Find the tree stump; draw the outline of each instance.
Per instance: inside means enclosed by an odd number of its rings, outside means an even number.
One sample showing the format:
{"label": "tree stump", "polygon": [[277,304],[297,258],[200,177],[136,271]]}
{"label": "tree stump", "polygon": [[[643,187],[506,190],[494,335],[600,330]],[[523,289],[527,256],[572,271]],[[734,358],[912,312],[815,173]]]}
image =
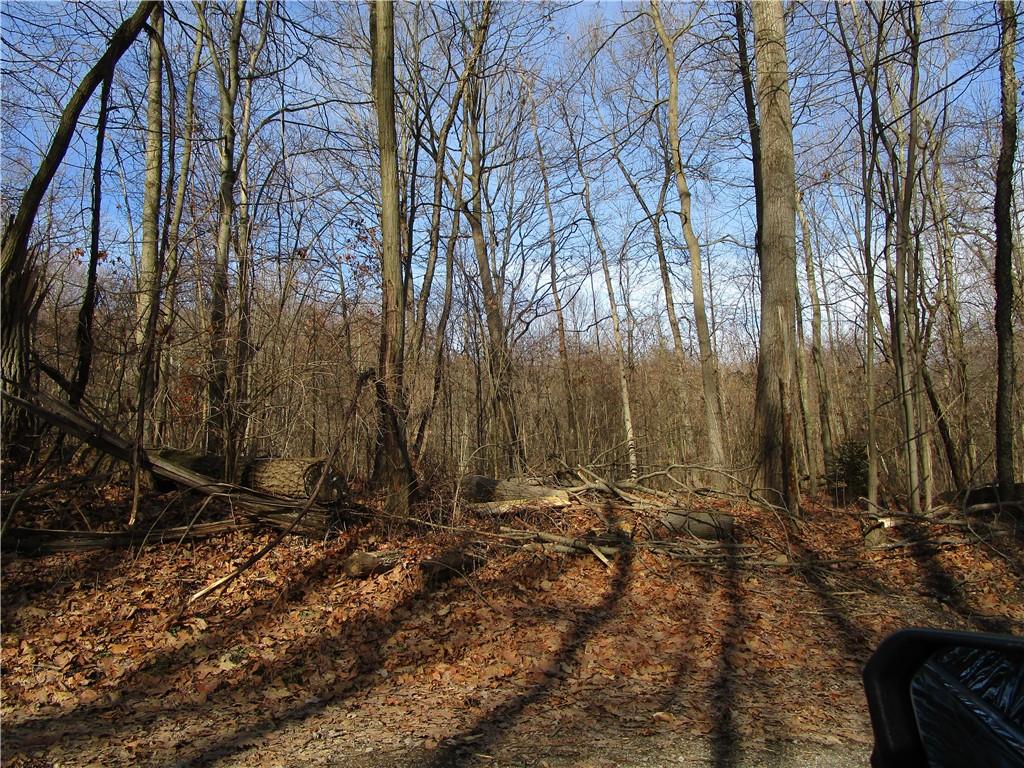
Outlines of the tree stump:
{"label": "tree stump", "polygon": [[347,577],[353,579],[364,579],[370,576],[384,573],[394,568],[400,562],[402,554],[400,550],[370,553],[363,551],[358,551],[347,558],[343,564],[343,570]]}

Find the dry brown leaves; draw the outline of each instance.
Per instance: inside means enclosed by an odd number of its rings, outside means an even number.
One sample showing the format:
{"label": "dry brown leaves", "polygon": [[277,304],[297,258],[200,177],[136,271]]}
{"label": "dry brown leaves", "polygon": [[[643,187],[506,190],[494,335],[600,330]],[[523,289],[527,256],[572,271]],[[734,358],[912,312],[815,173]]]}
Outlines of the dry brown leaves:
{"label": "dry brown leaves", "polygon": [[[457,764],[456,756],[493,753],[507,743],[529,743],[538,755],[567,739],[639,739],[679,732],[721,743],[764,744],[792,741],[832,744],[866,743],[870,734],[858,676],[866,658],[884,635],[904,625],[927,625],[996,630],[1019,627],[1024,619],[1020,548],[1014,540],[971,540],[960,546],[864,551],[856,514],[811,505],[803,525],[783,532],[780,520],[758,508],[716,501],[717,508],[735,515],[747,548],[709,565],[685,565],[639,549],[622,553],[610,569],[591,556],[553,555],[488,545],[486,563],[474,573],[435,587],[426,583],[416,564],[454,544],[451,534],[386,532],[363,524],[326,543],[287,540],[219,597],[181,611],[188,594],[228,572],[266,542],[267,535],[236,534],[179,548],[5,559],[3,566],[3,718],[5,763],[85,757],[106,765],[160,764],[238,755],[279,742],[279,750],[309,748],[311,738],[426,750],[441,764]],[[362,582],[343,579],[340,562],[355,548],[404,550],[402,566]],[[598,523],[584,507],[552,513],[525,512],[517,524],[582,535]]]}

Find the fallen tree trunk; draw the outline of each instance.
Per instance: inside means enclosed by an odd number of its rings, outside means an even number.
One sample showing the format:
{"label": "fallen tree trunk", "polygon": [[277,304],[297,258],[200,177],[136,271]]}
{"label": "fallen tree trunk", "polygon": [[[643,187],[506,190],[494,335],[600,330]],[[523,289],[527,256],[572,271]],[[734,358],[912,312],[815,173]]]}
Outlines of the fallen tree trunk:
{"label": "fallen tree trunk", "polygon": [[[295,458],[266,457],[250,459],[242,462],[241,485],[262,493],[305,500],[309,498],[321,475],[325,471],[326,459],[322,457]],[[194,453],[182,450],[165,448],[155,451],[156,455],[191,471],[211,477],[222,476],[225,457],[212,454]],[[345,495],[345,481],[333,467],[326,467],[327,474],[315,501],[325,504],[337,502]]]}
{"label": "fallen tree trunk", "polygon": [[[339,510],[329,510],[318,504],[312,504],[303,512],[305,505],[303,501],[250,490],[218,481],[206,475],[188,469],[160,456],[155,452],[142,451],[142,467],[155,475],[206,495],[225,498],[249,517],[276,528],[307,536],[323,536],[338,522]],[[4,398],[36,415],[59,430],[84,442],[98,450],[126,462],[131,460],[133,444],[63,402],[43,393],[33,393],[37,403],[4,392]]]}
{"label": "fallen tree trunk", "polygon": [[462,478],[459,485],[462,497],[465,501],[493,510],[500,509],[520,503],[538,504],[546,506],[567,506],[570,502],[568,492],[562,489],[519,483],[476,475],[469,475]]}
{"label": "fallen tree trunk", "polygon": [[733,516],[714,512],[697,512],[680,509],[670,509],[662,512],[659,517],[661,523],[674,533],[685,533],[704,540],[724,540],[733,538],[735,523]]}
{"label": "fallen tree trunk", "polygon": [[177,543],[187,540],[196,540],[233,531],[256,527],[256,522],[240,522],[227,520],[222,521],[162,529],[105,532],[107,531],[81,531],[46,529],[12,528],[7,531],[0,542],[4,551],[25,555],[38,555],[65,552],[78,552]]}

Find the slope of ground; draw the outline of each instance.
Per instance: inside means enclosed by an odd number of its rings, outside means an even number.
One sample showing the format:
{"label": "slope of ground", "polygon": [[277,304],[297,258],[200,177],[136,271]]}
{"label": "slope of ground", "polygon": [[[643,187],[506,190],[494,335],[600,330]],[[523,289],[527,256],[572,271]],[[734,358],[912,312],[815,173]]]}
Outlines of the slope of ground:
{"label": "slope of ground", "polygon": [[[863,663],[885,634],[909,624],[1012,632],[1024,623],[1024,558],[1014,530],[982,523],[937,525],[905,520],[902,538],[886,549],[866,552],[855,512],[810,506],[801,525],[786,525],[763,509],[720,501],[718,508],[736,515],[740,545],[681,560],[624,545],[608,566],[595,557],[527,550],[463,530],[386,528],[378,523],[355,524],[328,542],[288,539],[219,595],[185,606],[187,596],[222,576],[266,543],[270,534],[243,532],[180,546],[3,559],[3,764],[13,766],[73,765],[360,766],[759,766],[866,765],[871,736],[859,678]],[[596,525],[592,509],[582,504],[558,511],[520,510],[514,525],[580,534]],[[472,547],[485,559],[479,569],[446,581],[427,578],[417,564],[455,544]],[[345,578],[340,563],[355,549],[402,550],[400,566],[361,582]],[[498,519],[464,519],[476,530],[497,530]]]}

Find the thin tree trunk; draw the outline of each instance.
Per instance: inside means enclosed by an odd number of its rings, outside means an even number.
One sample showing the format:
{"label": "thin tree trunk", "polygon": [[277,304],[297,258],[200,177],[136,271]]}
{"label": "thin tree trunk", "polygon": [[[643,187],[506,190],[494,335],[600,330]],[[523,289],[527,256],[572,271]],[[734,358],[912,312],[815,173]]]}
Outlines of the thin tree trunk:
{"label": "thin tree trunk", "polygon": [[821,304],[818,291],[811,242],[811,231],[802,204],[802,194],[798,192],[796,203],[796,208],[801,227],[808,294],[811,305],[811,357],[815,375],[819,409],[818,420],[818,434],[820,434],[823,463],[829,462],[834,450],[831,417],[831,391],[825,371],[822,340],[821,321]]}
{"label": "thin tree trunk", "polygon": [[[807,354],[803,330],[803,315],[802,304],[798,299],[795,303],[797,336],[797,341],[794,358],[803,437],[802,446],[803,450],[804,468],[808,476],[810,494],[816,497],[818,492],[818,479],[824,468],[820,451],[820,422],[812,424],[809,403],[809,392],[805,361]],[[799,285],[794,284],[794,295],[799,297]]]}
{"label": "thin tree trunk", "polygon": [[918,151],[917,145],[919,114],[917,99],[919,76],[918,56],[919,46],[920,6],[917,0],[912,0],[910,14],[910,39],[911,73],[908,107],[910,125],[906,145],[905,172],[898,178],[898,166],[893,163],[894,189],[900,189],[897,211],[894,275],[894,357],[903,428],[905,460],[908,477],[909,508],[912,514],[922,514],[920,463],[921,450],[915,408],[913,373],[910,369],[912,351],[909,347],[913,340],[907,338],[913,313],[906,305],[909,290],[916,291],[916,284],[912,281],[908,290],[908,272],[912,267],[911,217]]}
{"label": "thin tree trunk", "polygon": [[439,249],[443,191],[444,187],[446,150],[448,137],[460,109],[468,80],[473,74],[484,44],[490,20],[491,6],[490,0],[483,1],[480,21],[475,30],[473,49],[457,82],[451,105],[438,134],[436,144],[438,151],[434,159],[433,200],[427,261],[414,313],[413,335],[410,346],[414,369],[421,352],[425,337],[427,318],[427,306],[432,286]]}
{"label": "thin tree trunk", "polygon": [[[971,391],[964,342],[954,259],[953,237],[950,231],[942,175],[936,157],[932,188],[928,190],[941,260],[939,281],[940,287],[939,301],[945,308],[947,337],[943,346],[954,400],[961,402],[959,423],[961,448],[957,448],[948,425],[943,436],[952,476],[957,493],[965,493],[968,480],[973,474],[974,437],[970,419],[971,407]],[[933,411],[940,402],[928,375],[924,382]],[[943,414],[943,422],[948,423],[949,418],[944,408],[940,410]]]}
{"label": "thin tree trunk", "polygon": [[548,225],[548,261],[552,299],[555,312],[559,347],[559,358],[561,366],[565,400],[568,410],[569,444],[575,457],[579,456],[581,449],[579,437],[579,427],[575,402],[575,393],[568,354],[567,335],[562,303],[558,288],[557,250],[556,231],[547,167],[539,132],[536,105],[531,83],[529,94],[531,113],[531,122],[542,182],[545,207]]}
{"label": "thin tree trunk", "polygon": [[680,395],[688,394],[685,385],[685,370],[686,356],[677,314],[671,278],[661,225],[667,190],[673,176],[669,155],[665,156],[665,174],[660,191],[656,208],[652,211],[635,179],[621,158],[619,147],[614,132],[608,131],[609,137],[612,144],[613,155],[619,168],[651,227],[658,263],[666,309],[666,313],[673,341],[673,348],[679,379]]}
{"label": "thin tree trunk", "polygon": [[101,90],[92,183],[91,223],[89,261],[83,298],[76,325],[76,365],[72,391],[68,401],[76,409],[84,396],[90,377],[94,351],[93,338],[93,325],[95,312],[98,264],[100,257],[100,221],[101,215],[103,153],[108,115],[110,89],[113,71],[109,71],[104,78]]}
{"label": "thin tree trunk", "polygon": [[669,78],[668,119],[668,139],[680,206],[680,221],[689,256],[694,304],[694,319],[697,332],[702,376],[705,418],[709,441],[710,459],[713,466],[724,467],[725,459],[721,428],[721,420],[716,406],[719,401],[718,382],[718,362],[711,340],[707,319],[703,289],[700,248],[692,226],[691,215],[691,197],[682,161],[679,144],[679,121],[678,110],[679,88],[674,49],[674,39],[670,37],[661,19],[658,0],[651,0],[651,17],[665,53],[667,73]]}
{"label": "thin tree trunk", "polygon": [[[147,133],[145,147],[145,171],[141,234],[139,290],[137,299],[136,342],[139,353],[135,440],[132,457],[132,480],[133,492],[129,526],[134,526],[137,518],[144,476],[142,469],[143,444],[152,440],[152,423],[149,414],[156,383],[153,377],[157,371],[153,365],[157,342],[156,333],[160,311],[161,283],[164,259],[160,241],[160,215],[162,190],[163,142],[163,36],[164,28],[163,7],[162,3],[154,8],[151,17],[147,94]],[[171,110],[174,106],[172,93]]]}
{"label": "thin tree trunk", "polygon": [[[232,230],[236,210],[235,187],[236,183],[235,154],[237,134],[234,115],[239,85],[239,47],[246,0],[236,0],[226,46],[227,61],[223,64],[217,54],[203,3],[194,2],[201,34],[205,36],[211,51],[219,98],[219,162],[218,219],[211,301],[209,316],[211,361],[212,369],[208,392],[209,418],[207,429],[207,452],[226,456],[229,452],[229,443],[235,438],[230,434],[231,412],[229,385],[228,333],[227,328],[229,268]],[[225,473],[234,472],[231,463],[226,462]]]}
{"label": "thin tree trunk", "polygon": [[184,101],[184,116],[182,161],[168,230],[168,244],[166,261],[167,285],[165,297],[161,305],[160,335],[163,342],[160,351],[160,367],[156,400],[156,420],[154,441],[160,445],[168,439],[169,424],[170,386],[172,370],[172,334],[176,308],[177,278],[179,267],[180,227],[183,214],[186,191],[190,178],[194,125],[194,97],[196,80],[200,66],[204,40],[202,33],[197,35],[187,79]]}
{"label": "thin tree trunk", "polygon": [[427,432],[439,395],[443,378],[443,363],[446,347],[446,334],[452,306],[454,274],[454,255],[460,233],[460,213],[462,206],[462,188],[464,180],[464,171],[468,139],[466,126],[464,126],[461,141],[461,151],[453,191],[451,231],[446,244],[445,253],[445,282],[442,309],[437,325],[432,377],[431,397],[426,409],[421,417],[414,441],[413,455],[417,457],[421,455]]}
{"label": "thin tree trunk", "polygon": [[[231,478],[237,477],[242,463],[242,452],[251,421],[250,382],[252,372],[250,364],[254,353],[252,341],[252,280],[253,270],[251,240],[252,234],[249,169],[249,150],[254,79],[250,76],[246,81],[240,121],[239,140],[241,155],[238,165],[238,185],[239,189],[236,251],[238,279],[237,337],[235,341],[234,361],[230,384],[231,400],[229,433],[233,437],[228,442],[225,456],[226,470]],[[274,6],[268,3],[258,41],[249,51],[247,72],[254,73],[268,38]]]}
{"label": "thin tree trunk", "polygon": [[[847,40],[841,5],[837,2],[835,8],[838,28],[843,44],[851,86],[856,101],[860,159],[861,191],[864,205],[863,230],[858,236],[865,269],[865,401],[867,428],[867,499],[870,510],[878,509],[878,466],[877,425],[875,407],[875,350],[876,328],[881,328],[881,324],[875,321],[879,314],[875,290],[875,267],[872,247],[873,235],[873,218],[875,158],[878,144],[877,113],[875,109],[865,110],[862,91],[858,83],[852,43]],[[860,48],[865,54],[864,70],[872,95],[875,89],[873,83],[877,67],[881,38],[876,38],[876,51],[868,63],[866,45]],[[851,4],[850,8],[854,15],[859,41],[860,31],[856,4]],[[870,113],[870,128],[866,131],[864,125]]]}
{"label": "thin tree trunk", "polygon": [[734,0],[734,11],[741,79],[744,97],[744,102],[751,144],[752,174],[755,197],[755,252],[760,264],[761,252],[761,244],[764,210],[761,152],[761,138],[750,63],[747,46],[744,5],[743,0]]}
{"label": "thin tree trunk", "polygon": [[470,227],[480,278],[488,337],[486,352],[493,385],[493,410],[500,420],[503,434],[503,458],[508,470],[516,474],[526,468],[526,458],[519,432],[518,417],[511,379],[511,357],[509,353],[503,309],[504,301],[501,278],[496,281],[492,271],[484,227],[484,212],[483,203],[485,184],[484,151],[480,127],[485,98],[480,86],[480,76],[474,73],[467,86],[466,109],[469,126],[471,177],[471,196],[464,206],[464,212]]}

